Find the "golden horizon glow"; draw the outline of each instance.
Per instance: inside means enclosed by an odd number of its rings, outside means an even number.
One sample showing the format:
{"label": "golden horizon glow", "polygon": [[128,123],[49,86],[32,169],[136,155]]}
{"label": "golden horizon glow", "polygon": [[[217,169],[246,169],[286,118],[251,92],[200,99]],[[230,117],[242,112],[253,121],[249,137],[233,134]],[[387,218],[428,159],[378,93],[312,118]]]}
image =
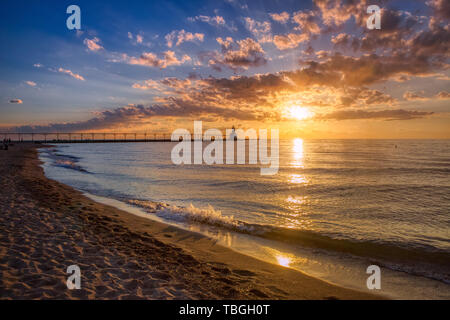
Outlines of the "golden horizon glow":
{"label": "golden horizon glow", "polygon": [[289,117],[295,119],[300,120],[304,120],[310,118],[314,115],[308,108],[299,106],[293,106],[289,108]]}

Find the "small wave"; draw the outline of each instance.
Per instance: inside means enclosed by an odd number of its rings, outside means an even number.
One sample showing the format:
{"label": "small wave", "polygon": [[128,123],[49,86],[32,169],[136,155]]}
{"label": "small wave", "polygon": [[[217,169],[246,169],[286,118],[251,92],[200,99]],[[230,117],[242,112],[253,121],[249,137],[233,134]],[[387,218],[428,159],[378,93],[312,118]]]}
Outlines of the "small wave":
{"label": "small wave", "polygon": [[450,284],[450,276],[448,266],[450,263],[450,255],[444,250],[431,247],[426,248],[422,247],[416,247],[378,241],[360,240],[339,239],[307,230],[298,230],[274,227],[271,231],[266,232],[262,235],[264,238],[281,241],[313,248],[323,249],[332,252],[346,254],[365,258],[380,266],[384,266],[392,270],[396,270],[437,280]]}
{"label": "small wave", "polygon": [[54,161],[54,165],[60,167],[71,169],[82,172],[87,173],[89,172],[83,168],[75,163],[76,162],[69,160],[59,159]]}
{"label": "small wave", "polygon": [[58,153],[58,149],[50,148],[45,151],[47,154],[48,158],[52,160],[52,164],[53,166],[65,168],[74,170],[85,173],[89,173],[89,171],[88,171],[81,166],[77,164],[81,158],[74,156]]}
{"label": "small wave", "polygon": [[185,208],[146,200],[138,200],[134,199],[126,201],[133,205],[143,208],[146,212],[155,214],[163,218],[174,221],[199,223],[260,237],[267,239],[289,243],[315,249],[321,249],[331,252],[351,255],[366,258],[377,264],[388,268],[434,279],[450,284],[450,277],[447,267],[450,263],[448,253],[432,248],[428,250],[417,248],[408,248],[393,244],[370,241],[360,241],[335,238],[307,230],[290,229],[266,225],[250,224],[236,219],[232,216],[224,216],[220,210],[216,210],[210,205],[204,208],[198,208],[191,204]]}
{"label": "small wave", "polygon": [[167,206],[166,204],[162,203],[155,202],[147,200],[128,199],[128,200],[125,201],[128,202],[128,203],[142,208],[146,211],[150,213],[157,213],[155,212],[163,207]]}
{"label": "small wave", "polygon": [[69,155],[57,153],[55,151],[54,155],[58,157],[72,159],[74,161],[78,161],[82,158],[75,156]]}
{"label": "small wave", "polygon": [[160,215],[166,215],[172,218],[174,217],[178,217],[186,219],[192,221],[220,227],[223,227],[235,230],[244,231],[249,231],[246,226],[241,221],[235,220],[233,216],[226,216],[222,215],[221,211],[214,209],[210,204],[205,208],[197,208],[191,204],[187,207],[166,207],[156,212]]}
{"label": "small wave", "polygon": [[138,200],[135,199],[131,200],[127,200],[127,202],[142,208],[149,213],[154,213],[166,219],[178,221],[187,221],[205,224],[245,233],[259,234],[256,225],[249,224],[238,220],[231,216],[223,215],[221,211],[215,209],[210,205],[204,208],[198,208],[191,204],[187,207],[171,206],[171,205],[144,200]]}

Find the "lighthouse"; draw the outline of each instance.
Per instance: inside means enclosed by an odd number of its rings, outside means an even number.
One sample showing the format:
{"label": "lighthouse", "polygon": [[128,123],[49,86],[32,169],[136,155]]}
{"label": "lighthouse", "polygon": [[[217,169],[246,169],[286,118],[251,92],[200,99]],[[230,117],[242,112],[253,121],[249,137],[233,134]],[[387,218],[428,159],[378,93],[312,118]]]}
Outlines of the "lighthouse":
{"label": "lighthouse", "polygon": [[229,139],[232,140],[236,141],[238,139],[235,129],[234,125],[233,124],[232,131],[230,134]]}

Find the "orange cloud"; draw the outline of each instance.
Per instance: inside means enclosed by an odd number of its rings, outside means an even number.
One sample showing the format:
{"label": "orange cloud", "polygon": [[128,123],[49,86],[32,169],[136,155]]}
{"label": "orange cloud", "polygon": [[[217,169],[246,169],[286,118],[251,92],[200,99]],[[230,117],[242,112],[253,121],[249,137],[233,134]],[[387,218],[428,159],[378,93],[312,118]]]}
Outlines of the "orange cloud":
{"label": "orange cloud", "polygon": [[121,57],[121,61],[124,61],[132,65],[138,65],[152,67],[156,67],[162,69],[171,66],[178,66],[190,61],[192,59],[187,55],[182,55],[181,59],[177,58],[174,51],[169,50],[164,52],[162,58],[158,58],[158,56],[151,52],[144,52],[139,58],[133,57],[128,57],[125,53]]}
{"label": "orange cloud", "polygon": [[177,31],[175,30],[168,34],[165,37],[167,44],[168,47],[172,49],[173,45],[178,46],[184,42],[188,42],[188,41],[192,42],[197,41],[203,42],[204,38],[204,34],[200,33],[195,33],[187,32],[183,29],[184,30]]}
{"label": "orange cloud", "polygon": [[290,17],[290,14],[287,12],[282,12],[278,14],[274,13],[270,14],[270,15],[273,20],[283,24],[287,23]]}
{"label": "orange cloud", "polygon": [[98,51],[102,49],[105,49],[98,43],[100,43],[100,39],[96,37],[92,38],[94,39],[86,39],[84,40],[84,44],[86,45],[89,51],[97,52]]}
{"label": "orange cloud", "polygon": [[73,73],[71,70],[65,69],[64,69],[60,67],[58,70],[58,72],[67,74],[74,78],[78,80],[85,81],[84,77],[78,74]]}
{"label": "orange cloud", "polygon": [[299,30],[300,30],[304,33],[313,34],[319,34],[321,30],[318,24],[318,18],[315,12],[313,11],[299,11],[295,13],[294,12],[292,19],[298,26],[294,29]]}
{"label": "orange cloud", "polygon": [[301,43],[306,41],[310,39],[309,38],[308,34],[305,33],[299,34],[290,33],[286,35],[278,35],[274,36],[273,41],[274,44],[278,49],[283,50],[295,48]]}
{"label": "orange cloud", "polygon": [[421,94],[423,93],[418,93],[410,91],[408,91],[403,94],[403,98],[406,100],[425,100],[428,99]]}
{"label": "orange cloud", "polygon": [[253,19],[249,17],[244,18],[244,19],[246,27],[256,38],[258,41],[262,43],[271,41],[271,26],[270,22],[266,21],[260,22]]}
{"label": "orange cloud", "polygon": [[25,81],[26,84],[32,87],[35,87],[37,85],[36,82],[32,81]]}

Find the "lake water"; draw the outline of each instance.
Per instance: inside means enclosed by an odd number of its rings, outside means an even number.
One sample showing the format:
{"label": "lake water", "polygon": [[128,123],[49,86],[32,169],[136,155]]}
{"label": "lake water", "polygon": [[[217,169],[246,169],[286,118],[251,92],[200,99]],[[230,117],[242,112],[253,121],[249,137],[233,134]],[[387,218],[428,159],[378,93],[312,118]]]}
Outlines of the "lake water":
{"label": "lake water", "polygon": [[47,176],[81,190],[97,200],[132,210],[136,208],[147,213],[149,217],[205,234],[236,250],[270,262],[298,269],[322,279],[348,287],[366,290],[367,267],[373,263],[382,267],[382,289],[378,292],[395,298],[450,298],[450,140],[280,140],[279,153],[280,168],[278,174],[266,176],[260,175],[260,165],[173,165],[170,155],[175,142],[128,143],[59,144],[49,149],[41,149],[40,154]]}

